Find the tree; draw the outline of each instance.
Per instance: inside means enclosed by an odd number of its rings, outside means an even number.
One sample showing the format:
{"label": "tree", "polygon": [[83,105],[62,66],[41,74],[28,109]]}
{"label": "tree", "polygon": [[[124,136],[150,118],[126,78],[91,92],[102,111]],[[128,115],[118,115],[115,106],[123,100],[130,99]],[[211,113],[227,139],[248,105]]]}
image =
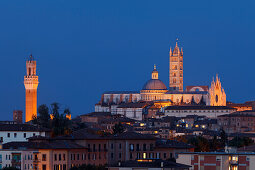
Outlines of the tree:
{"label": "tree", "polygon": [[[38,126],[51,129],[51,136],[68,135],[71,133],[71,120],[70,120],[65,116],[71,114],[69,109],[64,109],[63,113],[60,113],[60,108],[58,103],[52,103],[50,109],[49,108],[45,105],[43,105],[39,106],[38,111],[38,117],[33,117],[32,123],[38,125]],[[52,120],[51,118],[52,116]]]}
{"label": "tree", "polygon": [[206,152],[210,151],[210,147],[209,143],[207,139],[201,136],[197,136],[199,137],[194,137],[188,140],[189,141],[187,142],[195,147],[195,151],[198,152]]}
{"label": "tree", "polygon": [[124,126],[119,122],[119,123],[114,125],[113,129],[113,133],[114,135],[123,133],[125,130]]}
{"label": "tree", "polygon": [[229,146],[232,146],[240,148],[239,147],[247,146],[255,143],[254,142],[252,139],[251,139],[247,137],[239,137],[237,136],[235,137],[231,140],[229,142]]}
{"label": "tree", "polygon": [[223,147],[225,147],[225,146],[228,141],[227,136],[224,130],[221,128],[220,131],[220,142]]}
{"label": "tree", "polygon": [[38,118],[37,118],[39,122],[42,127],[49,128],[50,126],[50,119],[49,108],[44,104],[42,105],[40,105],[38,109]]}
{"label": "tree", "polygon": [[70,110],[66,108],[62,114],[59,113],[59,105],[58,103],[54,103],[50,105],[52,106],[51,107],[52,113],[53,118],[51,122],[52,130],[52,136],[67,135],[69,135],[71,132],[71,127],[70,129],[71,122],[70,120],[66,118],[66,114],[70,114]]}

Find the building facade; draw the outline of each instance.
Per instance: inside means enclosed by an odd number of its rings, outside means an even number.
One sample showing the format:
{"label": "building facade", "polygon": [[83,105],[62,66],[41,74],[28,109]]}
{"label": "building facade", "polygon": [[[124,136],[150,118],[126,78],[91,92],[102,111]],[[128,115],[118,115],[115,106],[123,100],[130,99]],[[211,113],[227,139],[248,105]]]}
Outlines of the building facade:
{"label": "building facade", "polygon": [[184,163],[188,165],[192,166],[191,170],[254,170],[255,168],[255,154],[253,153],[237,153],[217,152],[196,152],[192,153],[179,153],[176,162],[179,163]]}

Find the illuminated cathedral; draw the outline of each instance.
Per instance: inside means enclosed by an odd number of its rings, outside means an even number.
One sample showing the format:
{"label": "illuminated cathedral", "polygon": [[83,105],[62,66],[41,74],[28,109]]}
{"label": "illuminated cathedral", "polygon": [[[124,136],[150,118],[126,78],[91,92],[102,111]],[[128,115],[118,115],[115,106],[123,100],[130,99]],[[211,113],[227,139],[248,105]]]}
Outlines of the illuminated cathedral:
{"label": "illuminated cathedral", "polygon": [[206,86],[186,86],[186,89],[184,91],[183,84],[183,50],[179,48],[177,42],[175,48],[172,50],[170,47],[169,58],[169,89],[159,78],[159,74],[157,70],[155,64],[153,70],[151,74],[151,78],[146,82],[140,91],[112,91],[106,92],[102,94],[101,99],[99,103],[95,105],[95,112],[111,112],[117,108],[121,104],[126,103],[149,102],[153,102],[162,103],[162,107],[164,106],[177,105],[197,105],[220,106],[226,106],[226,95],[224,89],[222,88],[220,80],[217,74],[215,81],[213,80],[210,87]]}

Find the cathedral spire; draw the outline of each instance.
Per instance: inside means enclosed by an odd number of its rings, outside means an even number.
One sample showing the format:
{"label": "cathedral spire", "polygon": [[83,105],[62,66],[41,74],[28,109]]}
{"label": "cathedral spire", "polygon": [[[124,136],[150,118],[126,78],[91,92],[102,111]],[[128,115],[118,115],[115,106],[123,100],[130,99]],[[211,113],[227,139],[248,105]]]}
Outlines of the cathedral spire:
{"label": "cathedral spire", "polygon": [[176,41],[176,45],[173,51],[173,54],[176,55],[180,54],[180,50],[178,46],[178,38]]}

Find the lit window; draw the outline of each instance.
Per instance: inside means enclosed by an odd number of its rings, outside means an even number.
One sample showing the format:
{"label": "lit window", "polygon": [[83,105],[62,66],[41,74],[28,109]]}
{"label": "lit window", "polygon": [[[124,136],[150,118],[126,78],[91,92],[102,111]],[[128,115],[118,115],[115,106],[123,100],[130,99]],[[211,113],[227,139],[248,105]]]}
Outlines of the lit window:
{"label": "lit window", "polygon": [[143,159],[146,159],[146,153],[143,153]]}

